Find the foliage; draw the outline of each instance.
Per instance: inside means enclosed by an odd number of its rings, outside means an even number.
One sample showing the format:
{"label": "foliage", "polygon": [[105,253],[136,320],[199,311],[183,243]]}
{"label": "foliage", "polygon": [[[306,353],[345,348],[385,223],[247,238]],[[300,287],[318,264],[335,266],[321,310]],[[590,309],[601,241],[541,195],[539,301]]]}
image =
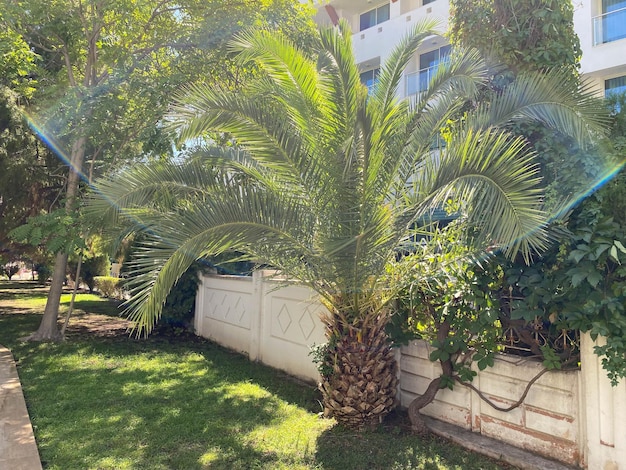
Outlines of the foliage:
{"label": "foliage", "polygon": [[[508,240],[513,232],[532,233],[503,248],[510,254],[520,249],[526,257],[542,245],[542,215],[534,203],[540,196],[530,155],[522,142],[494,128],[517,107],[521,119],[531,120],[548,114],[553,107],[564,111],[552,125],[592,117],[596,102],[580,100],[580,89],[562,81],[562,74],[526,77],[456,127],[455,134],[445,151],[445,157],[435,161],[430,157],[430,139],[467,98],[464,92],[475,93],[485,74],[475,53],[461,53],[443,70],[437,82],[416,106],[391,99],[401,62],[425,34],[421,32],[401,45],[374,95],[364,95],[352,57],[334,56],[339,65],[323,62],[320,69],[280,37],[275,39],[264,33],[241,36],[233,46],[242,51],[242,61],[252,57],[262,62],[269,75],[244,93],[227,94],[222,90],[191,86],[174,109],[171,119],[180,127],[183,139],[199,135],[211,128],[231,132],[246,148],[206,149],[193,160],[174,165],[137,166],[108,181],[100,181],[89,208],[94,217],[108,216],[113,223],[123,219],[139,230],[149,227],[146,245],[135,264],[135,297],[133,303],[140,330],[149,330],[171,286],[196,256],[239,250],[254,259],[263,260],[316,288],[331,305],[340,291],[346,293],[340,315],[348,323],[360,320],[360,308],[385,291],[380,277],[399,242],[410,232],[409,224],[451,195],[466,201],[463,209],[477,226],[494,238]],[[350,47],[349,32],[323,32],[322,58],[340,46],[342,53]],[[477,186],[488,182],[475,173],[492,172],[490,179],[503,179],[497,190],[488,187],[480,205],[470,205]],[[450,94],[451,101],[441,101],[428,115],[422,112],[452,82],[457,85]],[[569,107],[587,106],[588,115],[568,114],[560,103],[567,102]],[[266,47],[276,51],[283,62],[273,63],[265,54]],[[506,183],[516,196],[499,200]],[[279,104],[291,120],[276,119]],[[385,130],[393,126],[406,134],[406,139]],[[545,114],[524,110],[546,105]],[[411,191],[395,192],[409,182],[414,186]],[[169,202],[160,206],[153,202],[156,196]],[[520,204],[525,214],[513,209],[512,204]],[[509,165],[515,177],[506,181]],[[291,75],[292,84],[279,79]],[[339,92],[348,96],[336,103]],[[251,129],[250,120],[257,123],[258,130]],[[570,131],[585,129],[566,125]],[[392,197],[396,205],[384,202]],[[361,128],[370,134],[360,136]]]}
{"label": "foliage", "polygon": [[81,250],[72,254],[69,259],[68,264],[69,274],[72,280],[77,282],[76,275],[78,264],[78,257],[81,257],[80,279],[77,281],[86,284],[92,293],[94,286],[94,277],[99,276],[108,276],[111,270],[111,266],[107,252],[107,248],[104,243],[101,237],[97,235],[92,235],[84,238]]}
{"label": "foliage", "polygon": [[109,298],[119,298],[121,283],[122,279],[116,277],[106,276],[94,276],[93,280],[94,286],[99,293],[103,296]]}
{"label": "foliage", "polygon": [[0,272],[7,276],[8,280],[11,280],[12,276],[18,273],[20,269],[19,265],[14,263],[10,263],[2,266]]}
{"label": "foliage", "polygon": [[[573,2],[554,0],[482,0],[469,2],[458,0],[452,0],[451,8],[450,40],[454,46],[474,47],[481,51],[490,66],[490,86],[497,90],[516,79],[519,74],[531,71],[566,70],[572,80],[578,81],[578,69],[581,53],[579,41],[573,26]],[[579,145],[569,137],[534,123],[516,125],[515,132],[524,135],[536,150],[546,191],[544,208],[555,215],[564,204],[574,199],[592,183],[603,177],[604,163],[602,158]]]}
{"label": "foliage", "polygon": [[[523,298],[513,304],[512,316],[532,321],[538,318],[553,329],[564,330],[575,328],[590,332],[593,338],[606,335],[607,344],[596,347],[596,352],[604,356],[603,363],[613,384],[626,374],[624,314],[624,272],[622,267],[624,232],[623,177],[618,177],[579,205],[566,223],[556,224],[553,229],[560,242],[529,267],[519,263],[507,269],[507,282],[514,293]],[[523,1],[499,2],[495,1],[463,2],[453,0],[452,42],[470,44],[486,52],[494,64],[503,63],[507,68],[495,76],[494,84],[513,79],[518,70],[563,67],[575,72],[580,56],[580,47],[572,26],[572,2],[553,2]],[[607,174],[605,167],[623,162],[625,157],[624,118],[614,112],[611,145],[604,144],[601,153],[596,148],[593,152],[583,151],[566,138],[531,127],[520,128],[536,148],[542,165],[542,174],[547,185],[546,203],[553,207],[565,200],[575,203],[577,198],[586,196]],[[619,110],[624,97],[612,97],[612,110]],[[552,359],[552,365],[559,362],[552,354]]]}
{"label": "foliage", "polygon": [[175,327],[189,328],[193,321],[195,309],[195,301],[197,290],[199,283],[199,276],[200,270],[198,265],[194,265],[184,273],[173,287],[169,293],[164,304],[161,319],[162,323]]}
{"label": "foliage", "polygon": [[38,141],[35,135],[28,126],[23,114],[24,108],[20,104],[20,96],[6,87],[0,86],[0,247],[0,251],[11,252],[14,259],[22,255],[32,258],[36,256],[34,250],[24,246],[20,246],[11,241],[8,235],[9,231],[18,226],[24,224],[29,216],[33,216],[56,207],[55,201],[58,197],[63,181],[58,175],[61,164],[47,147]]}
{"label": "foliage", "polygon": [[90,292],[93,292],[95,285],[95,277],[102,276],[108,276],[110,269],[110,263],[107,255],[101,254],[94,256],[85,258],[82,263],[81,270],[81,279],[88,287]]}
{"label": "foliage", "polygon": [[515,75],[524,71],[544,71],[556,67],[567,67],[572,73],[576,72],[582,53],[578,38],[573,27],[573,2],[558,0],[476,0],[469,2],[462,0],[451,0],[450,5],[451,28],[449,33],[452,44],[478,48],[493,66],[505,65],[507,70],[499,72],[505,77],[511,73]]}
{"label": "foliage", "polygon": [[199,139],[208,131],[232,135],[232,146],[201,148],[195,158],[180,163],[137,166],[98,183],[88,211],[118,233],[123,229],[144,231],[147,241],[132,262],[130,316],[136,322],[138,334],[147,334],[156,323],[169,290],[195,259],[237,251],[317,290],[329,311],[323,319],[330,345],[325,357],[334,374],[322,383],[325,411],[351,427],[374,426],[395,402],[395,362],[384,332],[398,285],[390,282],[387,270],[401,244],[418,230],[427,231],[430,213],[452,199],[473,230],[479,246],[497,240],[498,246],[510,256],[520,253],[527,258],[544,247],[546,214],[538,208],[542,195],[532,153],[523,140],[510,133],[511,115],[515,121],[539,121],[587,143],[591,130],[601,130],[597,103],[561,72],[524,76],[488,101],[477,105],[453,126],[446,147],[434,158],[430,143],[458,112],[478,97],[487,73],[476,51],[457,51],[439,70],[427,91],[412,102],[395,99],[403,70],[423,40],[433,33],[430,22],[420,24],[398,45],[382,68],[378,84],[370,94],[360,80],[347,22],[336,28],[321,29],[314,58],[283,36],[261,30],[240,34],[231,45],[242,63],[255,62],[263,74],[249,86],[233,93],[218,87],[190,86],[179,95],[168,120],[185,139]]}
{"label": "foliage", "polygon": [[[524,297],[514,305],[513,314],[519,317],[529,319],[536,316],[560,329],[577,329],[590,333],[593,339],[603,337],[607,342],[600,341],[594,350],[602,358],[603,366],[614,385],[621,378],[626,377],[626,284],[626,247],[626,178],[620,166],[615,166],[617,175],[580,202],[560,228],[561,241],[530,267],[512,266],[507,273],[507,283]],[[626,162],[626,113],[613,111],[611,135],[604,144],[603,151],[611,156],[614,161]],[[626,96],[610,97],[607,104],[613,110],[625,109],[620,105],[626,103]]]}
{"label": "foliage", "polygon": [[498,268],[487,259],[478,261],[469,247],[460,242],[459,231],[462,225],[458,222],[438,231],[429,239],[416,244],[413,252],[403,257],[393,266],[394,274],[400,278],[405,287],[399,295],[397,303],[398,317],[413,336],[425,340],[432,346],[431,361],[438,361],[444,365],[440,387],[452,389],[455,381],[470,382],[476,374],[472,367],[475,362],[480,371],[493,364],[494,354],[500,349],[501,327],[499,319],[499,302],[491,294],[495,279],[499,278]]}
{"label": "foliage", "polygon": [[22,243],[28,243],[34,246],[44,245],[48,251],[52,253],[56,253],[61,251],[68,252],[85,247],[84,241],[78,232],[79,224],[74,215],[69,213],[64,209],[59,209],[47,214],[43,214],[36,216],[30,218],[27,223],[12,230],[9,234],[15,241]]}
{"label": "foliage", "polygon": [[40,284],[45,284],[51,276],[52,272],[48,264],[39,263],[34,265],[34,269],[37,273],[37,279]]}
{"label": "foliage", "polygon": [[582,203],[570,217],[567,225],[568,235],[537,263],[526,269],[512,268],[507,273],[507,282],[524,297],[513,305],[512,314],[520,318],[531,319],[538,316],[562,329],[579,329],[584,332],[589,332],[594,340],[599,336],[606,338],[606,345],[600,344],[595,348],[612,383],[616,385],[620,378],[626,377],[626,271],[626,248],[623,243],[626,238],[626,227],[621,219],[615,219],[610,212],[623,212],[626,183],[624,176],[620,175]]}
{"label": "foliage", "polygon": [[[226,39],[245,26],[259,23],[268,24],[306,42],[307,31],[313,31],[309,6],[286,0],[245,0],[237,2],[186,0],[173,4],[169,1],[59,0],[22,2],[1,0],[2,23],[40,57],[36,73],[39,84],[30,108],[31,121],[42,141],[49,142],[59,157],[68,164],[60,172],[66,211],[70,214],[77,210],[84,181],[91,181],[99,174],[140,159],[165,159],[174,157],[172,136],[161,123],[171,93],[184,82],[220,82],[234,88],[254,73],[253,67],[245,64],[236,67],[224,45]],[[58,298],[70,248],[56,250],[53,284],[40,329],[30,339],[59,339],[55,320],[58,315]]]}
{"label": "foliage", "polygon": [[26,98],[30,98],[35,90],[36,82],[31,75],[35,70],[35,64],[37,57],[23,37],[8,24],[1,11],[0,13],[0,89],[6,87],[12,90],[22,97]]}

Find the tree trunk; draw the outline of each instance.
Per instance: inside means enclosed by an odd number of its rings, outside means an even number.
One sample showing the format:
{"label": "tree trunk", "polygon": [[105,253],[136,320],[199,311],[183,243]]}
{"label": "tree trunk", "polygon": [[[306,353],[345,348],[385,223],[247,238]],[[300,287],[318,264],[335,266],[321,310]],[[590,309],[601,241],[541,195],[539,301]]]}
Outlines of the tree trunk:
{"label": "tree trunk", "polygon": [[[396,407],[397,382],[397,364],[384,329],[387,322],[387,315],[383,314],[369,322],[363,321],[357,326],[351,325],[346,328],[338,327],[336,321],[327,321],[327,336],[329,340],[329,347],[325,357],[324,366],[333,371],[323,378],[319,386],[323,396],[324,414],[337,420],[340,424],[358,430],[374,428],[381,423],[383,418]],[[340,337],[336,337],[337,331],[341,331]]]}
{"label": "tree trunk", "polygon": [[[440,361],[442,369],[442,374],[438,377],[432,380],[423,394],[415,398],[410,404],[408,408],[408,415],[412,425],[412,428],[415,433],[423,435],[428,433],[428,429],[425,422],[420,413],[420,410],[433,401],[440,388],[442,376],[452,376],[454,372],[453,367],[453,360]],[[449,323],[445,321],[440,323],[436,321],[437,327],[437,337],[438,341],[442,342],[448,337],[451,327]]]}
{"label": "tree trunk", "polygon": [[[68,252],[60,252],[56,254],[51,286],[48,296],[42,320],[37,331],[25,339],[32,341],[61,341],[63,336],[58,327],[57,323],[61,296],[66,277],[66,272],[68,257]],[[84,161],[86,140],[86,137],[80,137],[74,143],[72,147],[68,180],[67,184],[65,208],[68,214],[75,212],[79,186],[81,169]]]}
{"label": "tree trunk", "polygon": [[64,338],[58,328],[57,322],[60,303],[68,256],[66,252],[60,252],[56,254],[54,270],[52,277],[52,282],[41,322],[37,331],[25,339],[31,341],[60,341]]}
{"label": "tree trunk", "polygon": [[408,407],[408,415],[414,432],[420,435],[424,435],[428,433],[428,428],[423,418],[420,413],[420,410],[433,401],[440,387],[441,377],[432,380],[424,393],[413,400]]}

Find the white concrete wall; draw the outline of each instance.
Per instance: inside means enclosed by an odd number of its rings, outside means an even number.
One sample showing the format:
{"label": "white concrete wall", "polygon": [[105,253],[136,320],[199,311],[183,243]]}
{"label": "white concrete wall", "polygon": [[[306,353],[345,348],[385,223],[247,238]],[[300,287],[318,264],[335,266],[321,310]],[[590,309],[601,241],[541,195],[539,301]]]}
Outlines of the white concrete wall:
{"label": "white concrete wall", "polygon": [[[545,374],[533,385],[521,406],[509,412],[498,411],[481,399],[478,394],[466,387],[457,384],[452,392],[447,389],[439,391],[434,402],[423,409],[424,414],[459,426],[548,457],[573,465],[580,464],[583,447],[581,440],[581,421],[579,417],[579,371],[563,372],[558,371]],[[494,403],[503,408],[512,405],[521,397],[527,384],[542,368],[540,363],[515,356],[501,355],[496,359],[495,366],[479,372],[472,383]],[[439,365],[429,360],[430,349],[426,342],[416,341],[402,348],[400,367],[400,397],[402,406],[407,407],[416,395],[424,392],[431,380],[441,373]]]}
{"label": "white concrete wall", "polygon": [[269,281],[263,278],[263,272],[256,272],[252,277],[207,275],[202,277],[196,301],[195,329],[197,334],[209,338],[222,345],[248,355],[251,360],[257,360],[303,379],[317,381],[320,377],[309,355],[310,347],[314,344],[320,344],[325,342],[323,325],[319,319],[320,313],[326,309],[319,303],[311,290],[300,286],[288,286],[277,290],[278,281]]}
{"label": "white concrete wall", "polygon": [[615,470],[626,470],[626,381],[622,380],[616,387],[612,387],[602,367],[601,360],[594,354],[593,349],[596,344],[588,335],[581,335],[581,354],[584,359],[581,364],[583,407],[586,435],[585,449],[587,468],[592,469]]}

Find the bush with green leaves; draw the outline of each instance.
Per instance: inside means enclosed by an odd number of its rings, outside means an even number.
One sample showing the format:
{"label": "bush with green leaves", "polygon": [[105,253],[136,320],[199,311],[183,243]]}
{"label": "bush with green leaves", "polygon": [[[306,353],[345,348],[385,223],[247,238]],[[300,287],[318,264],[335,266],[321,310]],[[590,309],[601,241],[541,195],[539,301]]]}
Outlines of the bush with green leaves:
{"label": "bush with green leaves", "polygon": [[409,414],[415,428],[420,429],[419,410],[431,402],[440,388],[452,389],[456,383],[470,383],[476,375],[474,364],[481,370],[494,364],[494,354],[500,349],[501,327],[499,319],[499,303],[491,294],[493,278],[498,279],[500,275],[496,266],[486,261],[480,262],[470,248],[462,243],[459,228],[452,225],[447,228],[436,231],[432,237],[414,246],[411,254],[402,258],[393,268],[393,275],[405,286],[397,300],[397,313],[388,331],[396,342],[417,337],[428,342],[432,349],[430,360],[439,362],[443,372],[430,383],[425,393],[410,405]]}
{"label": "bush with green leaves", "polygon": [[[110,272],[110,262],[108,257],[106,254],[98,253],[96,254],[88,252],[83,254],[83,258],[81,262],[80,277],[80,282],[86,284],[91,294],[96,287],[95,278],[97,277],[108,276]],[[72,280],[75,281],[78,263],[78,259],[75,259],[68,262],[68,266],[69,274]]]}
{"label": "bush with green leaves", "polygon": [[193,321],[195,309],[195,300],[197,289],[199,283],[198,272],[199,270],[197,266],[192,266],[192,268],[188,269],[178,281],[168,295],[162,311],[161,322],[169,326],[187,328]]}
{"label": "bush with green leaves", "polygon": [[[531,266],[513,265],[507,270],[506,283],[517,291],[522,297],[513,304],[512,316],[529,320],[538,317],[560,329],[578,329],[591,335],[592,339],[605,338],[595,348],[595,353],[602,357],[603,366],[613,385],[626,376],[626,175],[622,170],[612,179],[583,200],[572,212],[567,220],[558,228],[561,240]],[[614,110],[611,135],[603,150],[616,162],[626,162],[626,95],[618,95],[608,99],[608,106]]]}
{"label": "bush with green leaves", "polygon": [[110,298],[119,298],[121,295],[121,283],[122,279],[114,277],[108,276],[95,276],[93,279],[94,283],[94,287],[99,291],[102,296]]}
{"label": "bush with green leaves", "polygon": [[48,264],[39,263],[34,265],[34,269],[37,273],[37,281],[42,284],[45,284],[52,274],[52,271]]}
{"label": "bush with green leaves", "polygon": [[[616,385],[620,378],[626,377],[626,225],[623,219],[616,219],[610,212],[626,209],[626,175],[620,174],[617,178],[581,204],[571,216],[566,226],[567,236],[538,262],[529,267],[512,266],[507,272],[506,282],[518,291],[522,297],[514,303],[511,314],[513,318],[533,319],[539,317],[561,329],[575,329],[589,333],[594,341],[600,336],[605,338],[606,344],[597,345],[594,350],[602,359],[602,363],[611,382]],[[621,204],[615,205],[615,199],[622,200]]]}

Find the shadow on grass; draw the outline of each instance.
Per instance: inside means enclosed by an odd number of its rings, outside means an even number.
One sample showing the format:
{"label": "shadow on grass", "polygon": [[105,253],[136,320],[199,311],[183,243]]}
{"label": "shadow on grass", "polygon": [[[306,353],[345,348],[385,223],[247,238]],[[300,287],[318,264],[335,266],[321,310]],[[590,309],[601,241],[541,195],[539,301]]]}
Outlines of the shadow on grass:
{"label": "shadow on grass", "polygon": [[157,337],[142,341],[126,337],[108,338],[71,338],[62,344],[19,343],[14,339],[36,330],[41,315],[31,313],[19,314],[1,313],[0,318],[0,342],[12,350],[16,359],[45,468],[148,468],[152,469],[241,468],[273,468],[284,464],[285,457],[252,443],[249,438],[256,430],[281,423],[285,418],[282,410],[286,401],[306,409],[319,410],[318,397],[314,387],[286,379],[285,375],[256,363],[251,363],[244,357],[203,340],[190,343],[182,339]]}
{"label": "shadow on grass", "polygon": [[410,430],[410,423],[404,411],[395,411],[390,414],[377,431],[358,433],[340,426],[336,426],[321,433],[317,441],[317,449],[314,460],[325,470],[358,470],[362,469],[429,470],[454,469],[461,470],[498,470],[515,468],[476,454],[472,454],[451,442],[433,435],[427,436],[414,435]]}
{"label": "shadow on grass", "polygon": [[38,297],[39,298],[46,297],[49,289],[50,288],[34,281],[12,281],[0,280],[0,300],[15,300]]}
{"label": "shadow on grass", "polygon": [[[43,459],[53,458],[54,468],[71,468],[82,461],[86,468],[113,468],[132,462],[132,468],[203,468],[203,462],[214,468],[246,468],[248,462],[271,462],[274,457],[254,449],[242,437],[259,426],[266,426],[280,417],[276,412],[279,404],[277,399],[268,394],[262,396],[236,395],[236,379],[245,380],[244,374],[222,379],[220,367],[212,373],[206,373],[205,361],[198,361],[181,375],[178,364],[174,363],[154,371],[119,369],[119,358],[108,355],[104,371],[100,367],[92,369],[89,364],[74,368],[67,366],[28,382],[25,392],[30,405],[35,411],[34,429],[46,429],[45,434],[38,436]],[[53,355],[39,365],[49,370],[57,360]],[[75,353],[86,354],[85,348],[77,345]],[[69,443],[74,449],[65,448]]]}

